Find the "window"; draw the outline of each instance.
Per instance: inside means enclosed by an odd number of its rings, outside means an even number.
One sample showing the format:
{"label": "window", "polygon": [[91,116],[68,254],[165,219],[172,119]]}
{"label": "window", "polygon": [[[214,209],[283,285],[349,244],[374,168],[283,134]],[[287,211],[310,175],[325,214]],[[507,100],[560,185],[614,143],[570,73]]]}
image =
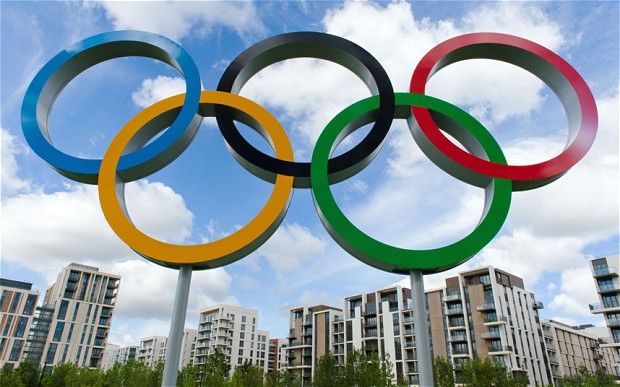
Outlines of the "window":
{"label": "window", "polygon": [[240,339],[244,339],[245,337],[245,333],[244,332],[240,332]]}
{"label": "window", "polygon": [[21,293],[17,292],[14,295],[13,301],[11,305],[11,307],[9,313],[16,313],[17,307],[19,303],[21,297]]}
{"label": "window", "polygon": [[245,329],[245,324],[241,324],[241,330],[244,331]]}
{"label": "window", "polygon": [[9,357],[9,361],[17,361],[19,358],[23,346],[24,340],[15,340]]}
{"label": "window", "polygon": [[7,290],[3,290],[2,293],[0,300],[0,309],[3,309],[3,305],[6,299],[7,294]]}
{"label": "window", "polygon": [[[32,315],[35,304],[37,299],[37,295],[31,294],[32,295],[28,295],[25,306],[24,305],[23,314],[26,315]],[[0,301],[0,305],[2,304]]]}
{"label": "window", "polygon": [[246,316],[242,316],[242,318],[241,322],[245,323],[246,321]]}
{"label": "window", "polygon": [[60,320],[64,320],[65,318],[68,307],[68,301],[66,300],[62,300],[59,308],[57,318]]}
{"label": "window", "polygon": [[241,356],[243,356],[243,349],[239,349],[238,355]]}
{"label": "window", "polygon": [[74,310],[73,314],[72,321],[76,321],[76,319],[78,312],[80,304],[81,303],[77,302],[76,301]]}
{"label": "window", "polygon": [[54,333],[53,340],[54,341],[60,341],[61,339],[64,328],[65,323],[63,322],[57,322],[57,325]]}
{"label": "window", "polygon": [[244,342],[242,339],[239,343],[239,347],[242,348],[244,347]]}
{"label": "window", "polygon": [[57,344],[55,343],[51,343],[48,350],[45,361],[47,363],[53,363],[57,347]]}
{"label": "window", "polygon": [[70,326],[67,338],[67,341],[70,341],[71,339],[75,323],[71,323]]}
{"label": "window", "polygon": [[28,322],[28,318],[26,317],[20,317],[18,321],[18,322],[15,333],[15,337],[23,337],[25,330],[26,327]]}
{"label": "window", "polygon": [[236,363],[240,365],[241,363],[242,365],[242,358],[240,357],[238,357],[238,362]]}
{"label": "window", "polygon": [[6,320],[5,327],[2,335],[5,336],[9,336],[9,333],[11,326],[12,321],[14,316],[9,314]]}

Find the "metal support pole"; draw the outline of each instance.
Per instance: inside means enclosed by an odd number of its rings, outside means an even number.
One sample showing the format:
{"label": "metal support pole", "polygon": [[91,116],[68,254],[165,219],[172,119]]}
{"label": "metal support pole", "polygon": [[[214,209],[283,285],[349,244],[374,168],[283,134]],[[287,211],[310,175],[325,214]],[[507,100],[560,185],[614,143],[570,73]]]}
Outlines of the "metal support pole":
{"label": "metal support pole", "polygon": [[171,322],[162,382],[162,387],[172,387],[176,386],[181,351],[181,347],[186,316],[192,271],[192,265],[183,265],[180,266]]}
{"label": "metal support pole", "polygon": [[413,308],[414,328],[416,343],[417,360],[419,377],[419,387],[433,387],[432,359],[431,354],[429,336],[429,329],[426,314],[426,310],[425,295],[422,270],[410,270],[410,276]]}

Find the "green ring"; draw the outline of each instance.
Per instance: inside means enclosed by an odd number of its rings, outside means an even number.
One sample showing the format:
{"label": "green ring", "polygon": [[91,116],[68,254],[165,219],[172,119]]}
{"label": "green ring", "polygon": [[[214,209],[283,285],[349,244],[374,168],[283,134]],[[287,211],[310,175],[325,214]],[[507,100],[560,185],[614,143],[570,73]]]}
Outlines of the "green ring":
{"label": "green ring", "polygon": [[[511,181],[498,178],[490,178],[485,189],[485,208],[479,224],[470,234],[455,243],[439,248],[424,250],[409,250],[385,244],[372,238],[360,230],[347,219],[338,206],[331,192],[327,169],[328,160],[336,147],[347,135],[373,120],[379,107],[379,97],[373,96],[360,101],[346,108],[332,119],[320,136],[313,152],[311,166],[311,184],[314,203],[322,222],[335,241],[343,248],[357,259],[382,270],[398,273],[408,273],[412,270],[420,270],[426,273],[434,273],[443,271],[459,265],[476,254],[490,242],[500,230],[507,216],[510,206],[512,191]],[[409,107],[418,106],[432,110],[437,122],[441,122],[442,130],[448,132],[472,153],[496,163],[506,164],[506,159],[499,145],[486,128],[471,116],[459,108],[444,101],[425,95],[410,93],[395,93],[396,109],[395,118],[414,120]]]}

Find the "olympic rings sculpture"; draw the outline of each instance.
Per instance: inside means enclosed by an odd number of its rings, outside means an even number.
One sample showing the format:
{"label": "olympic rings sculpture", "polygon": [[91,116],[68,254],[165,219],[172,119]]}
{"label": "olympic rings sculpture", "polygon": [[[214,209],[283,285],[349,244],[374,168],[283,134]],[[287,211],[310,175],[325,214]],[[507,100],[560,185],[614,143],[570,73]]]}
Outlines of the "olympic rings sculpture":
{"label": "olympic rings sculpture", "polygon": [[[353,256],[370,265],[389,272],[404,273],[417,270],[427,273],[439,272],[457,266],[476,254],[498,234],[508,214],[512,192],[537,188],[556,180],[584,157],[595,139],[598,119],[594,98],[586,83],[574,68],[555,53],[533,42],[514,36],[496,33],[474,33],[455,37],[439,44],[425,55],[413,72],[409,93],[395,93],[385,70],[371,54],[356,44],[343,38],[319,32],[294,32],[271,37],[244,50],[225,70],[215,91],[203,91],[197,67],[185,50],[173,41],[156,34],[138,31],[115,31],[97,35],[78,42],[55,56],[38,72],[26,92],[22,107],[22,126],[25,138],[35,153],[61,174],[78,182],[97,185],[103,213],[113,231],[138,254],[158,264],[174,268],[189,264],[195,269],[215,268],[231,263],[251,253],[266,241],[280,225],[288,209],[294,188],[310,188],[321,220],[334,240]],[[446,172],[465,182],[485,189],[485,206],[479,224],[469,235],[451,245],[429,250],[410,250],[388,245],[372,238],[353,225],[341,211],[330,191],[330,185],[351,177],[368,165],[379,152],[394,119],[406,119],[414,139],[426,156]],[[274,189],[264,208],[245,226],[225,238],[200,245],[175,245],[156,240],[138,230],[129,219],[125,205],[124,184],[148,176],[168,165],[186,149],[199,129],[203,117],[215,117],[229,151],[242,166],[258,177],[274,184]],[[486,128],[465,111],[444,101],[425,95],[425,86],[429,78],[448,64],[475,58],[498,60],[518,66],[538,77],[554,91],[564,106],[569,122],[569,137],[564,152],[543,163],[519,166],[508,165],[500,147]],[[165,99],[141,111],[116,134],[102,160],[84,159],[65,154],[53,146],[49,130],[49,116],[55,100],[68,82],[87,69],[110,58],[137,56],[157,59],[177,69],[186,80],[186,93]],[[248,80],[262,69],[279,61],[299,57],[319,58],[342,65],[360,78],[373,95],[344,109],[323,130],[315,146],[310,163],[295,162],[291,145],[285,130],[267,110],[238,94]],[[245,140],[234,124],[235,120],[247,125],[264,137],[274,149],[275,157],[264,154]],[[332,152],[343,139],[359,128],[372,123],[372,127],[360,143],[341,155],[332,158]],[[465,148],[457,146],[443,134],[448,133]]]}

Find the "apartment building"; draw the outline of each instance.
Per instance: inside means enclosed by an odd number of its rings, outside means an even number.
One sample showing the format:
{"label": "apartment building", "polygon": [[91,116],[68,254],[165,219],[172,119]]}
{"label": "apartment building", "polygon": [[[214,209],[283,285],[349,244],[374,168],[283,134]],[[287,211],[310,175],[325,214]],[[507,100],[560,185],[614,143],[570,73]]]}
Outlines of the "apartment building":
{"label": "apartment building", "polygon": [[288,371],[296,375],[303,385],[309,384],[319,359],[330,351],[335,343],[332,333],[333,329],[332,324],[342,321],[343,317],[342,309],[324,305],[315,305],[317,306],[295,308],[290,310],[289,315],[289,332],[287,352],[288,362],[287,367]]}
{"label": "apartment building", "polygon": [[195,349],[197,334],[197,330],[185,328],[183,334],[181,349],[181,357],[179,363],[179,370],[181,370],[189,364],[193,364],[193,360],[195,355]]}
{"label": "apartment building", "polygon": [[17,281],[8,279],[0,278],[0,288],[1,292],[0,305],[0,368],[8,363],[14,366],[21,361],[26,342],[33,320],[40,293],[37,291],[32,290],[32,283]]}
{"label": "apartment building", "polygon": [[194,365],[202,365],[206,363],[208,356],[212,354],[219,348],[231,366],[231,376],[237,367],[247,362],[260,367],[267,371],[268,363],[268,352],[269,332],[258,329],[258,311],[230,305],[216,305],[200,311],[198,330],[195,348]]}
{"label": "apartment building", "polygon": [[[550,383],[546,370],[544,343],[541,330],[538,310],[543,308],[542,303],[536,301],[533,293],[525,290],[523,280],[516,276],[490,266],[459,273],[458,277],[452,277],[445,280],[446,287],[443,291],[443,309],[444,323],[447,328],[447,350],[448,356],[458,373],[459,367],[474,357],[487,358],[505,365],[507,369],[515,373],[526,373],[531,384],[546,385]],[[438,330],[432,332],[433,348],[438,354],[442,353],[438,344],[446,336]],[[436,296],[431,302],[437,304]]]}
{"label": "apartment building", "polygon": [[163,336],[149,336],[151,337],[142,338],[137,351],[136,359],[152,369],[159,362],[165,362],[168,338]]}
{"label": "apartment building", "polygon": [[417,359],[415,349],[415,339],[413,325],[413,312],[411,306],[411,293],[410,289],[395,286],[370,293],[354,295],[344,298],[344,321],[340,324],[336,324],[334,352],[339,364],[343,364],[346,360],[346,354],[354,349],[363,350],[368,357],[372,352],[376,352],[379,356],[389,356],[393,366],[393,373],[397,378],[407,380],[412,384],[418,384]]}
{"label": "apartment building", "polygon": [[138,351],[139,346],[122,346],[108,343],[105,349],[101,367],[104,372],[109,370],[116,364],[122,365],[126,363],[132,359],[136,359]]}
{"label": "apartment building", "polygon": [[[590,264],[599,297],[600,303],[590,305],[591,312],[595,314],[603,314],[611,336],[611,342],[605,346],[612,348],[620,355],[620,255],[616,254],[591,260]],[[613,365],[616,369],[616,373],[620,373],[620,362]]]}
{"label": "apartment building", "polygon": [[78,366],[101,367],[103,355],[108,338],[116,297],[120,282],[120,276],[101,272],[95,267],[72,263],[60,272],[55,283],[46,291],[43,307],[54,309],[48,338],[44,350],[44,362],[53,365],[66,362],[76,363]]}
{"label": "apartment building", "polygon": [[280,338],[273,338],[269,340],[268,366],[267,367],[268,372],[274,371],[278,371],[287,369],[288,363],[287,349],[288,345],[288,340]]}
{"label": "apartment building", "polygon": [[53,361],[52,353],[49,353],[50,357],[43,358],[43,354],[46,346],[52,321],[54,314],[54,308],[44,307],[37,307],[35,313],[30,329],[22,357],[22,359],[28,358],[33,364],[47,366],[45,365],[50,365],[46,368],[50,368]]}
{"label": "apartment building", "polygon": [[587,326],[573,327],[551,320],[541,322],[547,357],[549,377],[554,385],[558,385],[558,380],[563,377],[577,375],[579,367],[586,367],[591,373],[602,370],[615,375],[614,364],[618,361],[616,352],[611,348],[601,346],[604,342],[602,338],[590,333],[586,330]]}

